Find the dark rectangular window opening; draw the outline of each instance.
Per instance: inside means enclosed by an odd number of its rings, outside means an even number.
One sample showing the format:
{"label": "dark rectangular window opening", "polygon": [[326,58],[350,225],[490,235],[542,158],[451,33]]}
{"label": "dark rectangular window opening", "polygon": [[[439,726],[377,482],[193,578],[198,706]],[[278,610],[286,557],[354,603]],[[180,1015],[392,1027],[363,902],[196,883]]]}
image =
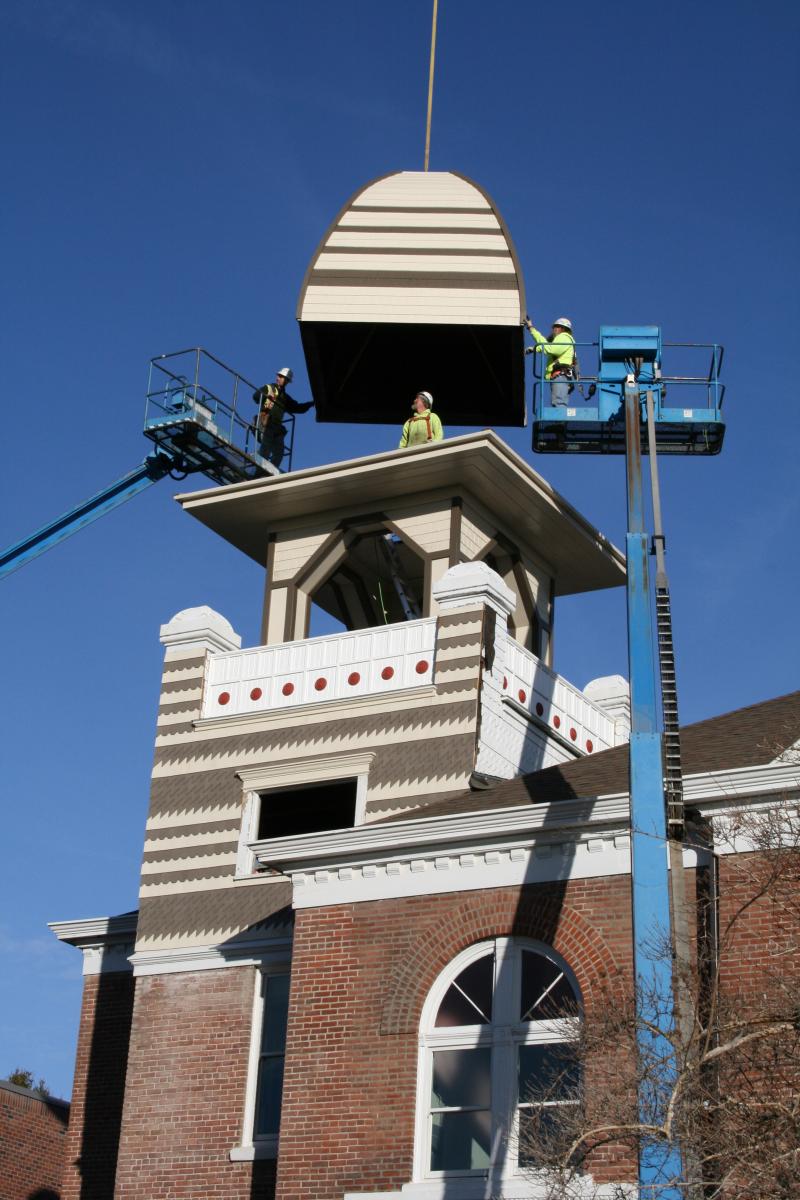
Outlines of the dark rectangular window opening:
{"label": "dark rectangular window opening", "polygon": [[259,840],[337,829],[352,828],[355,823],[357,779],[338,781],[326,781],[279,791],[272,791],[261,794],[261,798],[257,836]]}

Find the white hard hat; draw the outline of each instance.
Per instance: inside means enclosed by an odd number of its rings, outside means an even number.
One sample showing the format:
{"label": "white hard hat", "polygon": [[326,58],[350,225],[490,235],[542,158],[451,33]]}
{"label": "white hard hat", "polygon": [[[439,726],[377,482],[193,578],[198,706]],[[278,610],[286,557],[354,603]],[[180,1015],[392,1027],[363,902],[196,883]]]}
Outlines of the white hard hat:
{"label": "white hard hat", "polygon": [[421,391],[416,394],[420,397],[426,402],[428,408],[433,408],[433,397],[429,392],[425,391]]}
{"label": "white hard hat", "polygon": [[570,319],[566,317],[560,317],[553,322],[553,326],[560,326],[568,330],[572,331],[572,323]]}
{"label": "white hard hat", "polygon": [[293,373],[291,367],[284,367],[277,372],[278,375],[285,378],[287,382],[291,382],[293,378]]}

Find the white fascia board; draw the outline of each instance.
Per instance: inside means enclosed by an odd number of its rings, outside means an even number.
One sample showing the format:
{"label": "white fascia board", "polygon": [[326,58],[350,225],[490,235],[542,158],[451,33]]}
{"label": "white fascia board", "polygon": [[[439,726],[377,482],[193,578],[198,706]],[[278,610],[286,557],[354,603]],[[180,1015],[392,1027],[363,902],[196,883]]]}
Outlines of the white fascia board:
{"label": "white fascia board", "polygon": [[261,865],[302,871],[320,869],[327,865],[358,865],[411,857],[441,849],[454,853],[466,851],[478,843],[482,849],[530,843],[535,840],[581,840],[603,828],[609,831],[627,829],[629,820],[627,797],[610,799],[558,801],[551,805],[519,806],[488,812],[464,813],[394,822],[382,822],[343,830],[322,832],[253,842],[248,846]]}
{"label": "white fascia board", "polygon": [[48,926],[59,940],[78,947],[106,945],[131,941],[135,938],[139,913],[135,912],[118,916],[91,918],[57,922],[49,922]]}
{"label": "white fascia board", "polygon": [[751,800],[758,796],[768,796],[800,789],[800,763],[768,763],[742,768],[685,776],[683,782],[684,800],[703,809],[705,805],[720,801]]}

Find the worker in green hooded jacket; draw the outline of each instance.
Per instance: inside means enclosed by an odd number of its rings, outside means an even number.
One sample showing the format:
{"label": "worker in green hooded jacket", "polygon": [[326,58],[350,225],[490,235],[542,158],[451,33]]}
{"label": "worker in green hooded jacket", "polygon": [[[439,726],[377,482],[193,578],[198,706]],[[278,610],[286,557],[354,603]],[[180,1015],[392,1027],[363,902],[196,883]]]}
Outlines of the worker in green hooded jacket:
{"label": "worker in green hooded jacket", "polygon": [[537,344],[525,348],[525,353],[543,352],[547,357],[547,361],[544,378],[550,382],[550,401],[552,406],[567,406],[571,382],[576,378],[576,365],[575,340],[572,331],[572,321],[566,317],[561,317],[553,322],[549,339],[534,327],[530,320],[526,315],[525,324]]}
{"label": "worker in green hooded jacket", "polygon": [[433,406],[433,398],[429,392],[421,391],[416,395],[412,405],[412,416],[404,424],[398,448],[404,448],[424,443],[443,439],[443,429],[441,421],[438,416],[431,411]]}

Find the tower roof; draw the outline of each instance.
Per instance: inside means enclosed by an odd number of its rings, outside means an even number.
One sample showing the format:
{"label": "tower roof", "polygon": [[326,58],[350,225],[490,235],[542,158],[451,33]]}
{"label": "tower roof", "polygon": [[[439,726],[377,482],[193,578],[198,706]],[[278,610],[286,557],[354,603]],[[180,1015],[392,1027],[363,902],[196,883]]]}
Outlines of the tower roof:
{"label": "tower roof", "polygon": [[494,203],[479,185],[453,172],[397,172],[366,184],[346,203],[324,236],[304,278],[297,313],[319,420],[393,422],[419,389],[433,392],[444,419],[452,424],[485,424],[487,405],[491,405],[495,425],[520,425],[524,423],[523,320],[526,302],[521,272],[512,240]]}

